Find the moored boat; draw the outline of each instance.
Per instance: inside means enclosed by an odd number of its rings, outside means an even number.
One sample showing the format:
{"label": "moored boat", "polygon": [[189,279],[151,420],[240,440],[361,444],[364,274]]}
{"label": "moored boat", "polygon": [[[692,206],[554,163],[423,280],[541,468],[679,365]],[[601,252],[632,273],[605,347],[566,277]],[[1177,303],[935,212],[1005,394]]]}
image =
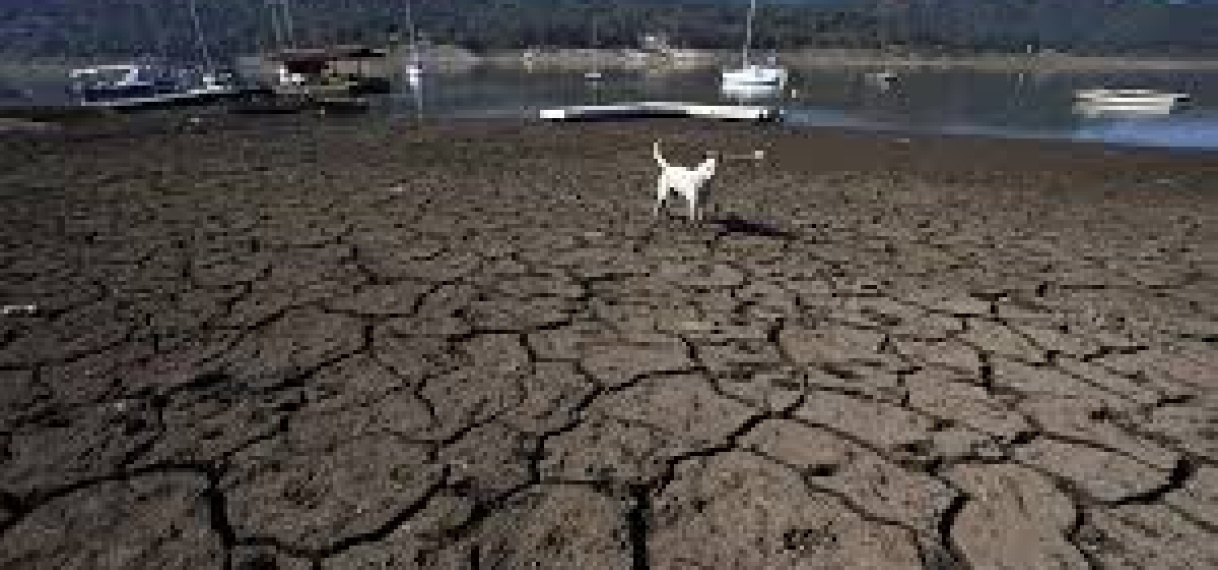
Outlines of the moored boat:
{"label": "moored boat", "polygon": [[1135,117],[1145,117],[1170,114],[1191,99],[1187,93],[1161,91],[1149,89],[1085,89],[1074,92],[1075,111],[1083,116],[1102,117],[1122,116]]}
{"label": "moored boat", "polygon": [[1168,104],[1178,104],[1190,100],[1190,96],[1186,93],[1161,91],[1149,89],[1116,89],[1101,88],[1097,89],[1086,89],[1075,91],[1075,100],[1116,105],[1136,106],[1141,105],[1156,106]]}
{"label": "moored boat", "polygon": [[752,39],[752,28],[756,10],[756,0],[751,0],[746,26],[746,36],[742,51],[742,62],[741,67],[736,69],[724,70],[721,75],[721,87],[725,90],[729,90],[743,86],[767,86],[781,89],[785,86],[788,78],[788,73],[786,69],[777,65],[773,58],[765,65],[750,63],[749,58],[749,51]]}

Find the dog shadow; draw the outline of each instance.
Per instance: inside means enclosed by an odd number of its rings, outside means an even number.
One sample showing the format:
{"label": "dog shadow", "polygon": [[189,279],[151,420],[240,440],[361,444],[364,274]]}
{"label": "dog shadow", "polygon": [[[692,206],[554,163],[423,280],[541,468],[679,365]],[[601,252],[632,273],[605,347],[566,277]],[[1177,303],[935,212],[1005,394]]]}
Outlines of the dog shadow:
{"label": "dog shadow", "polygon": [[719,227],[720,234],[729,235],[733,234],[782,239],[795,239],[796,234],[766,223],[753,221],[742,218],[735,214],[728,215],[710,220]]}

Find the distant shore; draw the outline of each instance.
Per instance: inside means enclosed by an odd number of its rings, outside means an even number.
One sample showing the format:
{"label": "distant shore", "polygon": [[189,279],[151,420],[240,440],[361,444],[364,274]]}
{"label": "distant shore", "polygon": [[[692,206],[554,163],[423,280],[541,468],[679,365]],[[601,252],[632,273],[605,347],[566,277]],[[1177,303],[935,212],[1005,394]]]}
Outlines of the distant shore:
{"label": "distant shore", "polygon": [[968,56],[917,54],[887,54],[875,51],[853,50],[803,50],[778,54],[779,60],[789,65],[803,67],[865,67],[888,66],[907,68],[967,68],[998,71],[1015,70],[1101,71],[1108,70],[1161,70],[1165,71],[1186,70],[1218,71],[1218,59],[1190,59],[1163,57],[1088,56],[1059,53],[1029,54],[983,54]]}

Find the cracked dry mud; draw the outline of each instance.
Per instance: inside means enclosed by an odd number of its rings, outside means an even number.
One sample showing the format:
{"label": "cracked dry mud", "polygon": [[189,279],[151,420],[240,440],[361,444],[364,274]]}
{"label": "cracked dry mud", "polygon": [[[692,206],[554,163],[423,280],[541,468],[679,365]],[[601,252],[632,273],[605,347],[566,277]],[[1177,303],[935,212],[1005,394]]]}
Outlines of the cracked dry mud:
{"label": "cracked dry mud", "polygon": [[[491,123],[410,126],[297,120],[233,121],[179,131],[155,127],[12,136],[0,141],[0,288],[3,304],[38,306],[0,321],[0,568],[1215,568],[1218,564],[1218,164],[1211,155],[1187,156],[1022,142],[920,139],[908,146],[876,137],[683,122],[588,126]],[[651,140],[659,137],[678,161],[707,148],[768,151],[768,163],[728,163],[718,180],[719,213],[704,225],[650,218]]]}

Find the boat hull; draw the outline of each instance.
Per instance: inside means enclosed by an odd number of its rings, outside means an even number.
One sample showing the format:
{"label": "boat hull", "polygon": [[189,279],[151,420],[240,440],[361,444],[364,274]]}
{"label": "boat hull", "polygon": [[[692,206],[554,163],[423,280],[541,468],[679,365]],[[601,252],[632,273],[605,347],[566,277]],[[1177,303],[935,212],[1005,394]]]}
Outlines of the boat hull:
{"label": "boat hull", "polygon": [[1075,99],[1084,102],[1129,106],[1137,106],[1141,105],[1152,106],[1176,104],[1189,100],[1189,95],[1182,93],[1165,92],[1142,89],[1089,89],[1075,91]]}
{"label": "boat hull", "polygon": [[725,83],[721,89],[722,95],[729,99],[743,102],[764,100],[777,98],[782,94],[782,90],[780,86],[776,84],[739,84]]}
{"label": "boat hull", "polygon": [[226,89],[196,89],[182,92],[162,93],[144,97],[131,97],[80,102],[81,107],[90,108],[120,110],[129,110],[203,105],[236,98],[243,96],[247,93],[245,90],[224,88]]}
{"label": "boat hull", "polygon": [[721,83],[725,88],[737,86],[780,87],[784,86],[787,80],[787,74],[786,69],[766,67],[752,67],[743,69],[724,71],[721,76]]}
{"label": "boat hull", "polygon": [[1075,105],[1075,111],[1079,114],[1092,117],[1151,117],[1171,114],[1177,107],[1176,103],[1140,104],[1100,103],[1096,102],[1081,102]]}

